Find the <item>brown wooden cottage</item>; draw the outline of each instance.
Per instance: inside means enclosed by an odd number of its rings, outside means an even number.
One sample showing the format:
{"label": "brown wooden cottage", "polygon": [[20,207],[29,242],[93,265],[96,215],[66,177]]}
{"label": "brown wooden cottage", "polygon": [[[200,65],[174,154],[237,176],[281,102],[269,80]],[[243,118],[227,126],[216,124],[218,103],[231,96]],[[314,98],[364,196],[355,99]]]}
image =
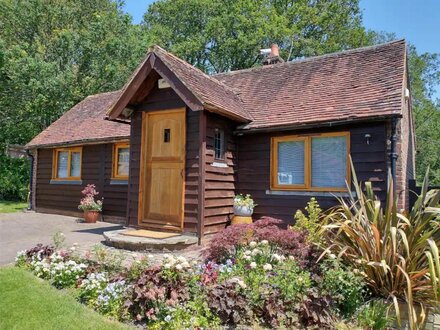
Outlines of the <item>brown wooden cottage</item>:
{"label": "brown wooden cottage", "polygon": [[120,91],[89,96],[66,113],[27,145],[34,155],[33,207],[36,211],[75,215],[82,188],[89,183],[94,183],[104,199],[103,215],[105,220],[121,219],[129,226],[181,231],[201,236],[222,230],[232,215],[233,196],[238,193],[250,193],[258,204],[253,218],[265,215],[280,218],[291,224],[296,209],[303,208],[310,197],[315,196],[323,208],[334,205],[336,196],[347,196],[346,181],[350,182],[350,155],[360,181],[372,181],[379,198],[384,199],[387,182],[387,172],[391,171],[395,178],[400,208],[408,207],[408,180],[414,178],[414,131],[408,82],[406,45],[402,40],[380,45],[284,63],[277,56],[276,47],[264,66],[209,76],[159,47],[154,46]]}

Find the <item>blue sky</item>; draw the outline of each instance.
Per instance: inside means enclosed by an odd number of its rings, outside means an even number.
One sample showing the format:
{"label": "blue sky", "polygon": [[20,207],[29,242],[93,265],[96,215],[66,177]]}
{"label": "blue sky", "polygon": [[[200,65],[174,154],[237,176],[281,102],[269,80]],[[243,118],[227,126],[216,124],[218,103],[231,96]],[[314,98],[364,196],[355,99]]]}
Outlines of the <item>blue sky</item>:
{"label": "blue sky", "polygon": [[[440,53],[440,0],[361,0],[360,5],[363,11],[363,19],[364,25],[369,29],[377,31],[394,32],[398,38],[404,38],[409,42],[415,45],[419,53],[427,52],[434,53]],[[139,23],[142,19],[143,14],[153,0],[125,0],[125,10],[132,15],[134,23]],[[436,96],[440,98],[440,86],[438,86]]]}

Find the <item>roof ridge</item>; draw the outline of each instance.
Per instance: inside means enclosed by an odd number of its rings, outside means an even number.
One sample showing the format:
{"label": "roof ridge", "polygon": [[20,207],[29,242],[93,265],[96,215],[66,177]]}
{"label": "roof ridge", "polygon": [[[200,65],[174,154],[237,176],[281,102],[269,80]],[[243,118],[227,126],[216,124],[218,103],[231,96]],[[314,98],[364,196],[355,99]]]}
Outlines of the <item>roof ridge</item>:
{"label": "roof ridge", "polygon": [[384,47],[394,44],[402,43],[406,44],[406,39],[397,39],[384,43],[373,45],[356,48],[349,49],[331,53],[313,56],[305,58],[288,61],[274,65],[270,65],[254,67],[226,72],[224,72],[212,75],[212,77],[219,77],[226,76],[260,70],[265,70],[274,68],[278,68],[282,66],[286,66],[293,65],[298,63],[311,62],[317,60],[328,58],[338,57],[344,55],[351,54]]}
{"label": "roof ridge", "polygon": [[233,88],[213,77],[213,76],[206,73],[201,70],[193,65],[185,61],[172,53],[167,51],[161,47],[157,45],[155,45],[152,47],[154,54],[156,50],[170,56],[187,67],[197,71],[203,75],[205,77],[216,84],[220,85],[221,86],[226,90],[232,93],[236,96],[239,101],[242,105],[248,116],[252,119],[253,119],[253,117],[250,112],[246,109],[245,104],[241,97],[240,96]]}

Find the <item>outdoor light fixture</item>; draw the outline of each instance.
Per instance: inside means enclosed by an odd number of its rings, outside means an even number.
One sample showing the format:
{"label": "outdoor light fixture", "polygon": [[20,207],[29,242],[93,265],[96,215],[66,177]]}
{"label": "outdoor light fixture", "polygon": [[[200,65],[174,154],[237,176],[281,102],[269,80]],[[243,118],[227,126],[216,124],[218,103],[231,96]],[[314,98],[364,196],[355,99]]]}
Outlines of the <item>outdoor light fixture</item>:
{"label": "outdoor light fixture", "polygon": [[371,134],[368,133],[364,135],[364,136],[366,140],[366,144],[369,145],[370,143],[371,138]]}

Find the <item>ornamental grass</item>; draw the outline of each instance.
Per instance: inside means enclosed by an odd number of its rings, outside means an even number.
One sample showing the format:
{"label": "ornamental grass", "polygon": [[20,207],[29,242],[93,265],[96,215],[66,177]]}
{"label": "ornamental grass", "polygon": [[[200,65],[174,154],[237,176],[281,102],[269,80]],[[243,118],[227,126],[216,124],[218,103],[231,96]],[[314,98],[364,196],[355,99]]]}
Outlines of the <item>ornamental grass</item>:
{"label": "ornamental grass", "polygon": [[393,302],[398,323],[403,309],[407,304],[410,329],[417,329],[422,328],[429,308],[437,308],[439,300],[439,287],[440,265],[438,249],[440,244],[440,209],[439,205],[440,195],[440,190],[428,190],[428,178],[426,174],[421,193],[411,211],[407,214],[397,211],[397,197],[393,192],[393,180],[390,174],[388,179],[387,200],[384,206],[375,195],[370,181],[365,183],[365,190],[359,183],[353,172],[356,197],[352,194],[348,200],[339,199],[340,205],[330,210],[325,220],[327,224],[322,228],[327,237],[328,247],[323,254],[335,254],[351,264],[362,272],[368,285],[374,296]]}

